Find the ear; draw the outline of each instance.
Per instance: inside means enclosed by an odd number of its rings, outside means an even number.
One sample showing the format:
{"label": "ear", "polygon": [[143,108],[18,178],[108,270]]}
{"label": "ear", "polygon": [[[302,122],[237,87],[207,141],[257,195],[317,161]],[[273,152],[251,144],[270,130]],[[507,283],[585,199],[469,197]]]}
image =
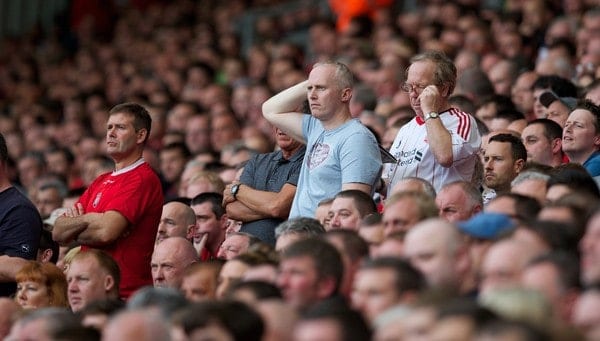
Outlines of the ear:
{"label": "ear", "polygon": [[442,97],[446,98],[449,97],[449,86],[447,85],[445,85],[441,87],[437,87],[439,88],[439,91]]}
{"label": "ear", "polygon": [[144,127],[136,132],[137,135],[136,142],[140,144],[144,142],[146,139],[147,133],[148,133],[146,129]]}
{"label": "ear", "polygon": [[596,135],[595,137],[594,135],[594,144],[596,147],[600,146],[600,135]]}
{"label": "ear", "polygon": [[350,101],[352,97],[352,89],[350,88],[346,88],[342,90],[341,97],[341,101],[344,103],[346,103]]}
{"label": "ear", "polygon": [[514,165],[514,169],[517,174],[521,172],[525,164],[525,161],[523,159],[519,159],[515,161]]}
{"label": "ear", "polygon": [[317,284],[317,294],[319,298],[323,299],[329,297],[333,294],[335,293],[336,289],[335,279],[331,276],[327,276],[327,277],[320,279]]}
{"label": "ear", "polygon": [[114,288],[115,284],[114,278],[110,275],[106,275],[104,279],[104,288],[106,292],[108,292],[112,290]]}
{"label": "ear", "polygon": [[483,209],[482,205],[477,204],[477,205],[473,207],[472,212],[473,216],[474,215],[483,211]]}
{"label": "ear", "polygon": [[555,138],[551,143],[551,147],[553,154],[558,153],[559,153],[562,148],[562,139],[560,138]]}
{"label": "ear", "polygon": [[53,252],[51,249],[47,249],[43,251],[42,252],[41,258],[40,256],[42,262],[50,262],[50,260],[53,254]]}
{"label": "ear", "polygon": [[220,224],[222,229],[227,229],[227,225],[228,217],[226,213],[224,213],[220,219]]}
{"label": "ear", "polygon": [[192,240],[194,235],[194,230],[196,225],[194,223],[193,225],[189,225],[187,229],[186,235],[186,239]]}

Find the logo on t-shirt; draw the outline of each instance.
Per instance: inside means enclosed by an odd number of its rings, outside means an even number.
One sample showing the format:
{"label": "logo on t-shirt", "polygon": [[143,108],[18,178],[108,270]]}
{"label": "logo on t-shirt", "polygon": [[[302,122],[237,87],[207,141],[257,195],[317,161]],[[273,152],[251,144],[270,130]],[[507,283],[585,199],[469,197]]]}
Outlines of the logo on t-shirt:
{"label": "logo on t-shirt", "polygon": [[102,192],[99,192],[96,196],[92,204],[94,208],[97,208],[97,204],[98,205],[102,195]]}
{"label": "logo on t-shirt", "polygon": [[21,252],[25,254],[29,254],[31,249],[30,250],[30,246],[27,244],[22,244],[21,246],[20,244]]}
{"label": "logo on t-shirt", "polygon": [[308,166],[311,170],[317,167],[325,161],[329,155],[330,150],[330,146],[327,144],[316,143],[313,147],[307,161],[308,161]]}

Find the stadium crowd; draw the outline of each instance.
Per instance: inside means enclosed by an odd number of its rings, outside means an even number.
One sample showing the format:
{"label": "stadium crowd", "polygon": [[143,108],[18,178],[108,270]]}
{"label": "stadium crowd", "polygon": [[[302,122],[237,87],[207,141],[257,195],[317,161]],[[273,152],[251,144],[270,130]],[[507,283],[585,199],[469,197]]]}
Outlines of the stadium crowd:
{"label": "stadium crowd", "polygon": [[594,0],[327,1],[327,6],[298,6],[269,0],[133,1],[96,2],[72,0],[69,20],[62,18],[50,32],[35,30],[21,37],[2,37],[0,47],[0,339],[11,340],[469,340],[600,340],[600,5]]}

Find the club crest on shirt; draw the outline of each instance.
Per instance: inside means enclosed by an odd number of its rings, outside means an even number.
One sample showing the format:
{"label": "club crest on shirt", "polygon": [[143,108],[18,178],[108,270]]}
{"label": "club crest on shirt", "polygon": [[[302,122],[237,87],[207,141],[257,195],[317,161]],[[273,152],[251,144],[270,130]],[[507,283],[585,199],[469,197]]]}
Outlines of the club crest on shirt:
{"label": "club crest on shirt", "polygon": [[102,195],[102,192],[98,192],[92,204],[92,205],[95,209],[99,203],[100,200]]}
{"label": "club crest on shirt", "polygon": [[21,252],[22,252],[26,254],[29,254],[31,249],[29,245],[27,244],[22,244],[21,246],[20,244]]}
{"label": "club crest on shirt", "polygon": [[308,158],[308,166],[311,170],[317,167],[325,161],[329,155],[330,150],[330,146],[327,144],[323,144],[319,143],[314,145],[310,154]]}

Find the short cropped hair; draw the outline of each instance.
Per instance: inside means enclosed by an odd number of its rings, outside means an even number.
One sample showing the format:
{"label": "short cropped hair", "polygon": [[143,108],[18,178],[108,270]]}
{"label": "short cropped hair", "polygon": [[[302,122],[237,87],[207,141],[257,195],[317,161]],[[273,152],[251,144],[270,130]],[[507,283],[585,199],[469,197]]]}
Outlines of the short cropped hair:
{"label": "short cropped hair", "polygon": [[224,207],[222,206],[223,196],[222,194],[210,192],[206,192],[208,193],[203,193],[199,194],[192,199],[190,206],[194,206],[203,204],[207,202],[211,204],[211,209],[212,211],[218,219],[222,217],[226,212]]}
{"label": "short cropped hair", "polygon": [[498,134],[493,136],[489,139],[489,143],[494,142],[509,143],[511,147],[511,154],[514,161],[521,159],[526,162],[527,160],[527,151],[520,137],[515,136],[511,134],[504,133],[502,134]]}
{"label": "short cropped hair", "polygon": [[330,277],[334,279],[335,285],[335,294],[339,289],[343,275],[343,265],[341,255],[333,245],[326,241],[317,237],[309,237],[311,238],[302,239],[293,243],[283,250],[281,254],[281,260],[304,257],[308,257],[313,260],[318,279],[324,279]]}
{"label": "short cropped hair", "polygon": [[377,208],[375,203],[372,197],[368,194],[362,191],[358,190],[343,190],[336,195],[334,199],[337,198],[349,198],[353,200],[353,202],[361,217],[364,217],[370,214],[377,212]]}
{"label": "short cropped hair", "polygon": [[86,258],[90,257],[96,260],[100,268],[105,270],[114,280],[114,289],[117,294],[120,286],[121,274],[119,266],[115,260],[107,253],[104,251],[96,249],[87,249],[89,250],[81,251],[77,252],[73,258],[72,257],[71,263],[77,260]]}
{"label": "short cropped hair", "polygon": [[152,119],[148,111],[142,106],[136,103],[129,102],[116,105],[109,112],[109,116],[115,114],[121,113],[133,116],[134,120],[133,125],[136,132],[140,131],[142,129],[146,129],[146,138],[144,144],[148,139],[150,135]]}
{"label": "short cropped hair", "polygon": [[314,65],[313,68],[314,69],[320,66],[330,66],[335,68],[334,78],[340,89],[344,89],[348,88],[352,89],[354,86],[354,77],[350,69],[344,64],[340,62],[334,61],[326,61],[324,62],[319,62]]}

